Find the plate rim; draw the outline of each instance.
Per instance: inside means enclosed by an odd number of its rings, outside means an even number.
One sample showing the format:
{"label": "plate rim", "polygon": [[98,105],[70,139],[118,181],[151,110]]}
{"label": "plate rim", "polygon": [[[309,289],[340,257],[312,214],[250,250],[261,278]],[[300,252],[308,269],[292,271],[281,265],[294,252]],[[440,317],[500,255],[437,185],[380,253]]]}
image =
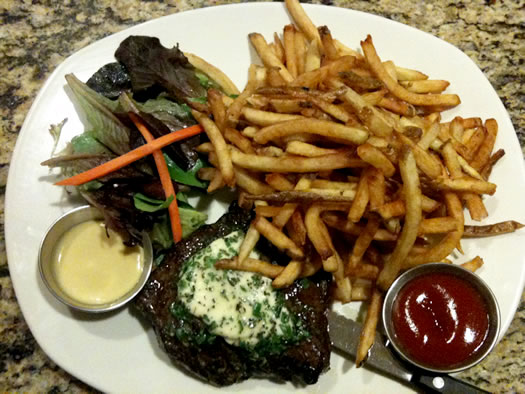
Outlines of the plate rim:
{"label": "plate rim", "polygon": [[[186,14],[214,12],[216,8],[255,8],[259,7],[266,8],[280,9],[287,13],[284,3],[264,2],[256,2],[252,3],[241,3],[216,5],[182,11],[152,19],[126,28],[95,41],[71,54],[59,64],[47,78],[35,97],[20,129],[11,158],[5,194],[5,244],[8,261],[8,266],[11,270],[10,256],[14,252],[10,252],[12,243],[9,223],[13,220],[9,212],[10,201],[14,193],[11,178],[17,167],[11,164],[18,162],[18,156],[22,154],[22,138],[30,133],[26,130],[28,124],[38,111],[39,104],[49,87],[67,66],[85,53],[97,46],[102,45],[118,36],[123,36],[148,27],[151,24],[156,24],[159,20],[182,17]],[[488,83],[492,89],[506,115],[506,119],[512,130],[518,146],[520,146],[511,118],[504,105],[491,83],[473,60],[456,46],[438,37],[409,25],[367,12],[340,7],[317,4],[301,4],[305,9],[314,15],[316,9],[334,9],[338,12],[346,12],[364,16],[368,18],[381,20],[387,24],[391,24],[426,35],[426,39],[438,40],[442,44],[446,44],[455,51],[458,55],[468,59]],[[18,300],[19,288],[22,284],[15,282],[11,275],[11,280],[18,304],[33,336],[49,358],[73,376],[87,382],[84,377],[80,378],[74,371],[70,370],[69,366],[56,361],[52,351],[38,339],[39,335],[35,335],[32,325],[26,317],[28,305],[22,305]],[[508,329],[519,305],[525,284],[525,271],[523,271],[520,284],[521,292],[516,292],[512,305],[512,316],[503,322],[499,340],[501,340]],[[525,174],[525,161],[521,161],[520,169],[522,174]],[[95,387],[100,387],[96,382],[90,381],[89,384]]]}

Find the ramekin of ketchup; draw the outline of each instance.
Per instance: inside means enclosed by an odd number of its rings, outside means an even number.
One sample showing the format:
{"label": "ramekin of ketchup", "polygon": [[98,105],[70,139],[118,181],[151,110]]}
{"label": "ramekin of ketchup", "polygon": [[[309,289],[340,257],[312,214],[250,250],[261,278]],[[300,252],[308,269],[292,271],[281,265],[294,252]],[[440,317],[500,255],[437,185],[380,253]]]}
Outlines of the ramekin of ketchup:
{"label": "ramekin of ketchup", "polygon": [[433,263],[420,266],[405,272],[394,282],[386,294],[383,309],[383,319],[388,337],[394,347],[402,357],[421,368],[440,373],[458,372],[474,365],[483,359],[492,349],[497,342],[500,323],[499,307],[492,291],[477,275],[456,265],[440,263]]}

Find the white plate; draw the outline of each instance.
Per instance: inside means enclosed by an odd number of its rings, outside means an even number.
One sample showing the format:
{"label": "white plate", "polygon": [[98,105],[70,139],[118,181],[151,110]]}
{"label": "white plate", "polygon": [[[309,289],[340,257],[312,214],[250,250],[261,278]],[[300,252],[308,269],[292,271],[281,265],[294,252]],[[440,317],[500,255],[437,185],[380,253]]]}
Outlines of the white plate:
{"label": "white plate", "polygon": [[[102,316],[88,317],[74,313],[56,301],[42,285],[37,270],[37,254],[39,243],[48,226],[62,213],[70,209],[75,203],[69,200],[61,188],[52,185],[53,178],[47,169],[38,164],[50,156],[53,141],[48,132],[49,125],[68,117],[59,149],[74,135],[82,131],[83,127],[64,88],[64,75],[72,72],[84,81],[102,65],[113,60],[113,55],[120,42],[130,34],[158,36],[166,47],[179,43],[183,50],[198,54],[223,70],[241,87],[245,85],[249,61],[256,58],[248,43],[247,33],[260,31],[269,39],[290,21],[282,3],[252,3],[206,8],[163,17],[110,36],[83,49],[63,62],[50,77],[38,95],[23,125],[11,162],[6,202],[6,238],[10,272],[20,306],[31,331],[42,348],[55,362],[73,375],[100,390],[114,392],[215,392],[219,390],[188,377],[173,366],[158,346],[151,329],[142,325],[129,309]],[[486,199],[491,222],[509,219],[525,222],[525,180],[522,153],[514,130],[507,113],[492,87],[482,73],[467,56],[453,46],[430,35],[398,23],[369,14],[333,7],[304,5],[316,25],[328,25],[335,37],[355,48],[370,32],[383,60],[392,59],[402,66],[416,68],[435,78],[451,81],[449,90],[459,94],[463,104],[446,114],[447,119],[457,115],[497,119],[500,127],[496,148],[504,148],[507,153],[494,170],[492,179],[498,183],[497,195]],[[501,307],[503,332],[508,328],[519,301],[525,280],[524,252],[525,232],[495,238],[462,242],[466,257],[482,256],[486,262],[480,273],[495,293]],[[252,391],[259,393],[302,391],[307,392],[346,392],[351,387],[359,392],[406,391],[405,387],[365,370],[356,370],[351,363],[333,355],[331,370],[321,377],[317,385],[300,389],[290,384],[277,385],[263,380],[252,380],[230,387],[228,391]],[[220,215],[220,207],[213,206],[213,219]]]}

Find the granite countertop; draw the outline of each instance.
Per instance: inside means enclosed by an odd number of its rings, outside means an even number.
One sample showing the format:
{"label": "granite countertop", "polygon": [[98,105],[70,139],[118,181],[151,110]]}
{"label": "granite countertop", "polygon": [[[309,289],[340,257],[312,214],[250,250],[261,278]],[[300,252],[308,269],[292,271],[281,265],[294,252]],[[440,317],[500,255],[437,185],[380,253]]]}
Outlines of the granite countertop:
{"label": "granite countertop", "polygon": [[[93,390],[68,374],[52,362],[43,352],[33,338],[19,309],[10,279],[5,250],[4,223],[4,197],[11,154],[23,121],[38,91],[52,71],[72,53],[101,38],[141,22],[168,14],[196,8],[239,1],[193,0],[140,1],[136,0],[65,0],[58,2],[47,0],[3,0],[0,4],[0,237],[0,391],[39,392],[85,392]],[[460,1],[436,0],[432,2],[403,0],[348,1],[338,0],[323,0],[314,2],[359,10],[375,14],[413,26],[437,36],[459,47],[480,67],[492,84],[509,112],[521,144],[525,149],[525,117],[523,113],[525,98],[525,45],[525,0],[466,0]],[[461,377],[478,386],[494,392],[525,392],[525,294],[515,317],[503,340],[483,363],[463,373]]]}

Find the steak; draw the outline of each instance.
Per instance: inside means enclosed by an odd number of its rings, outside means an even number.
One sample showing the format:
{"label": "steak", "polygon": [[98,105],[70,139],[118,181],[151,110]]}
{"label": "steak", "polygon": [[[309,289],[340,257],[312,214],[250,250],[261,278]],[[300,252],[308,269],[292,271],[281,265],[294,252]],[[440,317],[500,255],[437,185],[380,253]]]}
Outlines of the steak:
{"label": "steak", "polygon": [[[293,316],[298,318],[309,334],[275,352],[256,354],[244,347],[232,345],[219,336],[206,336],[207,324],[200,318],[190,315],[181,316],[173,312],[173,306],[177,304],[178,295],[177,285],[183,262],[218,239],[222,238],[236,230],[246,231],[252,218],[252,213],[240,208],[234,203],[230,207],[229,211],[214,224],[201,227],[188,238],[178,243],[169,253],[159,267],[155,269],[146,285],[136,299],[135,306],[152,325],[157,336],[159,343],[178,367],[207,382],[219,386],[230,385],[254,377],[262,377],[295,382],[299,384],[312,384],[317,382],[319,375],[329,367],[330,351],[330,344],[327,319],[325,314],[330,302],[329,289],[329,277],[321,274],[308,280],[300,280],[283,291],[285,305]],[[185,334],[192,335],[193,340],[187,340]]]}

